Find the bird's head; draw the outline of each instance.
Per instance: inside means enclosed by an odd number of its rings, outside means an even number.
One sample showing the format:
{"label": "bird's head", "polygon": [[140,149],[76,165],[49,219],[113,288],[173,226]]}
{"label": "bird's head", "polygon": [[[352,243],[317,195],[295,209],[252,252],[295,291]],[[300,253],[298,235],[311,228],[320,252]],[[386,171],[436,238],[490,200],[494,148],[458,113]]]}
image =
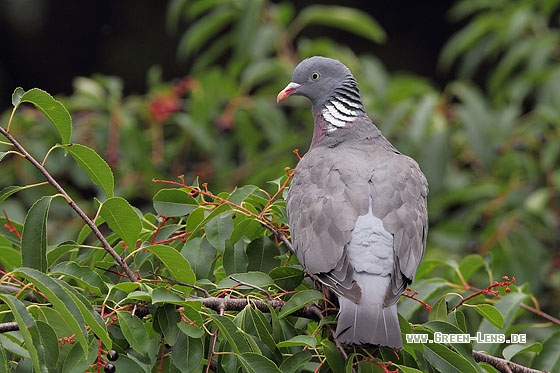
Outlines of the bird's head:
{"label": "bird's head", "polygon": [[355,81],[349,69],[339,61],[333,59],[317,56],[315,56],[304,60],[298,64],[293,73],[292,80],[277,96],[277,101],[279,102],[293,95],[297,95],[307,97],[311,102],[314,108],[317,108],[324,104],[333,94],[335,90],[349,80]]}

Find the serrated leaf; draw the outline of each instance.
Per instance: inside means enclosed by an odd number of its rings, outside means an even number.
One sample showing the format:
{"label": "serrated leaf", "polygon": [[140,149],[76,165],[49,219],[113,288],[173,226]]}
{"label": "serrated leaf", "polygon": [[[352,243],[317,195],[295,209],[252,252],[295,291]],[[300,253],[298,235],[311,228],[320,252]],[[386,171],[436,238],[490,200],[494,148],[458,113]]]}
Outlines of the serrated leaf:
{"label": "serrated leaf", "polygon": [[22,262],[22,266],[36,269],[42,272],[46,272],[47,268],[47,260],[46,256],[47,246],[47,219],[48,213],[53,196],[44,196],[32,205],[27,214],[24,223],[21,242]]}
{"label": "serrated leaf", "polygon": [[488,304],[478,304],[474,306],[476,311],[493,325],[498,328],[502,328],[504,324],[504,319],[500,312],[493,306]]}
{"label": "serrated leaf", "polygon": [[154,208],[158,214],[168,217],[176,217],[185,216],[192,212],[198,205],[197,201],[189,195],[187,191],[180,189],[162,189],[157,192],[153,199]]}
{"label": "serrated leaf", "polygon": [[142,229],[142,224],[140,218],[132,206],[124,199],[120,197],[113,197],[106,200],[102,205],[100,211],[100,215],[107,223],[110,229],[125,242],[127,246],[133,250],[136,246],[136,242]]}
{"label": "serrated leaf", "polygon": [[[59,133],[63,144],[69,143],[72,131],[72,122],[70,114],[64,106],[58,101],[53,98],[49,93],[37,88],[34,88],[27,91],[20,96],[21,91],[17,90],[16,101],[19,96],[19,101],[16,107],[25,102],[31,103],[47,117],[55,126]],[[14,96],[12,96],[12,103],[14,100]]]}
{"label": "serrated leaf", "polygon": [[48,372],[46,355],[44,347],[41,340],[39,330],[35,321],[23,303],[12,295],[6,294],[0,294],[0,298],[12,311],[12,313],[19,327],[19,331],[21,334],[25,343],[25,346],[31,358],[34,369],[40,372]]}
{"label": "serrated leaf", "polygon": [[312,5],[304,8],[294,20],[289,29],[293,36],[306,26],[313,24],[317,24],[329,26],[341,29],[376,42],[381,43],[386,40],[386,36],[385,32],[375,19],[368,14],[358,9],[341,6],[317,5]]}
{"label": "serrated leaf", "polygon": [[284,305],[279,313],[278,317],[282,318],[304,307],[309,303],[314,302],[318,300],[323,299],[323,295],[319,292],[315,290],[303,290],[293,295]]}
{"label": "serrated leaf", "polygon": [[75,334],[75,338],[79,343],[84,353],[87,354],[88,348],[86,323],[76,303],[59,283],[54,279],[35,269],[23,267],[15,270],[11,273],[15,275],[21,275],[31,282],[48,300],[66,321]]}
{"label": "serrated leaf", "polygon": [[112,171],[107,162],[92,149],[83,145],[77,144],[69,144],[61,146],[61,147],[70,153],[80,168],[86,171],[92,182],[102,188],[107,198],[113,197],[114,193],[114,176]]}
{"label": "serrated leaf", "polygon": [[[154,245],[143,248],[155,254],[175,280],[190,284],[195,284],[196,280],[196,276],[191,268],[189,263],[181,254],[181,253],[171,246],[163,245]],[[186,287],[181,288],[187,293],[190,292],[190,288]]]}

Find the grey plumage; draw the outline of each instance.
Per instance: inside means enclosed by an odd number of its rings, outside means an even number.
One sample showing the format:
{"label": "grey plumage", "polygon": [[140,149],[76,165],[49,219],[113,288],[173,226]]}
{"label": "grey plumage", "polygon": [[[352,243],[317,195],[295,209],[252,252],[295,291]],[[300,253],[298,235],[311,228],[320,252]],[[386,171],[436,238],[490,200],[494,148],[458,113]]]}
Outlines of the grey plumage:
{"label": "grey plumage", "polygon": [[349,69],[338,61],[322,57],[312,57],[301,62],[294,71],[292,81],[278,96],[279,102],[291,95],[303,95],[311,100],[315,127],[310,149],[298,164],[288,193],[287,208],[293,245],[300,263],[338,295],[340,308],[335,338],[341,343],[355,345],[379,345],[395,348],[402,347],[396,307],[397,300],[413,278],[424,253],[428,228],[426,203],[428,188],[426,179],[415,161],[397,151],[381,133],[366,114],[362,104],[357,84]]}

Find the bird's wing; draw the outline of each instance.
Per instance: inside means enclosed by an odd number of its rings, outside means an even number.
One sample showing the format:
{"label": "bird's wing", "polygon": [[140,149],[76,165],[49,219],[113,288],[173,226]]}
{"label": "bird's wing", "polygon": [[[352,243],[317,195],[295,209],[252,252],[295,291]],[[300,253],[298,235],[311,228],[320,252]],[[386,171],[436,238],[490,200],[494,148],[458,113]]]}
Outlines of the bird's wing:
{"label": "bird's wing", "polygon": [[375,158],[375,168],[371,178],[372,211],[375,216],[382,220],[384,228],[393,235],[395,255],[394,268],[390,286],[385,297],[385,302],[387,306],[396,302],[408,284],[412,282],[417,268],[424,254],[428,228],[427,200],[428,186],[426,179],[416,162],[411,158],[395,151],[391,151]]}
{"label": "bird's wing", "polygon": [[288,193],[287,205],[288,215],[293,242],[297,257],[307,270],[315,274],[337,293],[355,301],[360,299],[361,291],[353,279],[353,269],[348,259],[347,250],[357,218],[368,213],[371,200],[373,214],[382,220],[384,229],[393,235],[395,251],[394,270],[385,300],[386,306],[395,303],[404,289],[412,280],[424,252],[427,232],[427,216],[426,199],[428,191],[426,180],[415,161],[397,152],[383,137],[380,144],[347,142],[337,147],[317,147],[308,152],[297,166],[295,175]]}
{"label": "bird's wing", "polygon": [[347,250],[357,218],[368,212],[368,193],[367,176],[359,174],[361,168],[359,160],[349,159],[341,148],[316,147],[306,154],[298,165],[288,193],[287,208],[294,249],[301,264],[309,271],[317,275],[321,281],[328,285],[337,293],[357,302],[361,296],[361,290],[353,279],[353,268],[349,262]]}

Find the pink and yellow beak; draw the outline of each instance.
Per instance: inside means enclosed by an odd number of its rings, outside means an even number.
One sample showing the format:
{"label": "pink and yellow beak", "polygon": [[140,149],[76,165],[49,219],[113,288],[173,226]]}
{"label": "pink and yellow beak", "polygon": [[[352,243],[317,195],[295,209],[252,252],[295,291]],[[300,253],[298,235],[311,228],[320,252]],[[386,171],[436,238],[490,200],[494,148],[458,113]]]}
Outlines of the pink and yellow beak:
{"label": "pink and yellow beak", "polygon": [[290,82],[277,96],[277,102],[283,101],[285,99],[293,94],[296,90],[301,85],[293,82]]}

